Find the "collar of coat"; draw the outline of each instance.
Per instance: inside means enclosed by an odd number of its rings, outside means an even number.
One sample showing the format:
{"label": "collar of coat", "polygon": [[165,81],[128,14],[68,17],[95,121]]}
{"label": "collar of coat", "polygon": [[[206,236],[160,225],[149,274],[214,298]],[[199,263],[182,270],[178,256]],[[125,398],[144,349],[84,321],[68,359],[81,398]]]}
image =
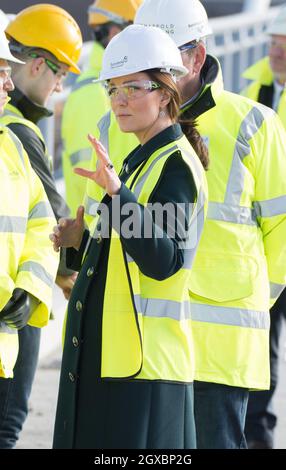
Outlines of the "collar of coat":
{"label": "collar of coat", "polygon": [[38,105],[33,102],[18,89],[16,87],[13,91],[9,93],[11,99],[9,103],[11,105],[18,109],[22,113],[23,117],[31,121],[36,124],[43,118],[52,116],[53,114],[51,111],[44,107]]}

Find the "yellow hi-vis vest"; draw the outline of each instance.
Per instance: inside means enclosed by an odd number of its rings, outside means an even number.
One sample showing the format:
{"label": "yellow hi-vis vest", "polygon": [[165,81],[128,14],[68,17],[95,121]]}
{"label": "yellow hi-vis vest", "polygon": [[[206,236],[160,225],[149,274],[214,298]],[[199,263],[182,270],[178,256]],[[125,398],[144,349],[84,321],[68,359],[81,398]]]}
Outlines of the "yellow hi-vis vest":
{"label": "yellow hi-vis vest", "polygon": [[[39,302],[29,321],[29,325],[37,327],[45,326],[48,322],[52,301],[52,290],[58,266],[58,254],[54,252],[49,237],[55,223],[53,213],[40,180],[30,166],[29,159],[18,138],[6,127],[0,127],[0,175],[1,179],[0,220],[0,312],[10,299],[15,288],[22,288],[35,297]],[[18,354],[18,339],[17,330],[8,327],[4,322],[0,322],[0,377],[13,377],[13,370]]]}
{"label": "yellow hi-vis vest", "polygon": [[51,155],[49,155],[44,138],[40,129],[37,125],[28,119],[26,119],[20,111],[14,106],[8,103],[5,106],[3,115],[0,118],[0,123],[3,125],[8,126],[11,124],[21,124],[25,125],[34,131],[42,143],[45,150],[45,156],[47,160],[49,168],[52,172],[53,166],[53,160]]}
{"label": "yellow hi-vis vest", "polygon": [[[252,80],[250,84],[242,90],[241,94],[253,100],[257,101],[259,96],[260,90],[263,85],[270,86],[274,81],[274,76],[269,63],[269,57],[265,57],[247,69],[245,71],[242,76],[247,79]],[[284,88],[280,98],[278,107],[277,112],[286,130],[286,88]]]}
{"label": "yellow hi-vis vest", "polygon": [[85,191],[86,183],[85,179],[77,175],[73,171],[75,167],[89,168],[92,154],[92,148],[87,138],[88,132],[98,137],[97,123],[110,107],[110,102],[102,83],[93,83],[96,78],[98,78],[101,67],[103,54],[104,50],[100,44],[95,43],[93,47],[89,69],[80,75],[70,93],[65,104],[63,112],[61,134],[63,142],[63,153],[62,158],[66,192],[66,201],[71,211],[73,217],[76,213],[78,206],[83,203]]}
{"label": "yellow hi-vis vest", "polygon": [[198,195],[190,221],[188,236],[192,242],[184,252],[184,264],[180,270],[166,280],[158,281],[144,275],[130,256],[124,251],[118,234],[113,230],[111,239],[104,299],[102,335],[102,355],[101,376],[105,378],[129,378],[186,382],[194,381],[194,359],[190,315],[190,307],[188,289],[192,263],[203,226],[207,193],[204,171],[200,162],[186,138],[182,138],[159,149],[145,162],[138,175],[132,174],[125,185],[132,190],[140,204],[146,205],[164,170],[164,165],[174,152],[179,151],[193,175]]}
{"label": "yellow hi-vis vest", "polygon": [[[98,123],[99,135],[99,139],[106,149],[111,159],[115,169],[119,173],[124,159],[127,155],[140,144],[134,133],[124,133],[121,131],[114,114],[112,111],[108,111]],[[90,227],[97,212],[98,204],[104,196],[104,192],[103,189],[92,181],[88,180],[86,186],[86,190],[84,199],[85,213],[85,221]],[[96,168],[97,162],[97,156],[93,151],[90,166],[91,170]]]}
{"label": "yellow hi-vis vest", "polygon": [[196,360],[196,380],[220,383],[233,386],[267,390],[269,386],[269,309],[284,287],[286,280],[286,180],[286,133],[277,115],[270,109],[251,100],[225,91],[219,87],[211,87],[216,106],[198,117],[198,129],[202,136],[206,136],[209,143],[210,166],[207,176],[209,192],[209,204],[207,218],[191,276],[190,292]]}

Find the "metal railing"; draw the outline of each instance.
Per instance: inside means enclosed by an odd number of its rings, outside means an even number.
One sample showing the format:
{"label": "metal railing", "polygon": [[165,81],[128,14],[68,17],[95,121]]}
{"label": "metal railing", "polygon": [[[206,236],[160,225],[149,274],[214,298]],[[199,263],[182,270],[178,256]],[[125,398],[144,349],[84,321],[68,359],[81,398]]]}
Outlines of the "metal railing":
{"label": "metal railing", "polygon": [[[270,21],[277,15],[280,7],[275,7],[270,9],[265,13],[259,13],[255,15],[248,13],[242,13],[230,16],[210,19],[210,21],[214,34],[208,38],[208,51],[219,58],[222,68],[224,78],[225,88],[230,91],[238,92],[244,87],[247,82],[241,77],[243,71],[249,66],[267,54],[267,45],[268,39],[265,33],[265,30]],[[45,136],[49,151],[54,157],[56,169],[60,167],[61,153],[60,128],[60,118],[63,105],[70,91],[72,82],[76,77],[71,75],[71,78],[66,82],[66,87],[62,93],[53,95],[48,107],[55,111],[54,117],[42,120],[41,128]],[[83,50],[79,64],[82,70],[86,68],[92,44],[93,43],[89,42],[84,44]]]}

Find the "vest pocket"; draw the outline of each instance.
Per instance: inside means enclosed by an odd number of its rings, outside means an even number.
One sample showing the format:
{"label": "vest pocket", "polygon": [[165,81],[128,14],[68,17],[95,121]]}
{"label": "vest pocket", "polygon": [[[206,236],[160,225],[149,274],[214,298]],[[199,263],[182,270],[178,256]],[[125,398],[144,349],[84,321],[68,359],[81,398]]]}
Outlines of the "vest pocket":
{"label": "vest pocket", "polygon": [[244,255],[231,255],[224,253],[215,255],[212,253],[206,253],[197,257],[194,267],[191,273],[190,285],[189,290],[192,298],[199,300],[208,299],[217,302],[224,302],[246,298],[252,295],[254,289],[254,285],[258,269],[257,263],[254,259]]}

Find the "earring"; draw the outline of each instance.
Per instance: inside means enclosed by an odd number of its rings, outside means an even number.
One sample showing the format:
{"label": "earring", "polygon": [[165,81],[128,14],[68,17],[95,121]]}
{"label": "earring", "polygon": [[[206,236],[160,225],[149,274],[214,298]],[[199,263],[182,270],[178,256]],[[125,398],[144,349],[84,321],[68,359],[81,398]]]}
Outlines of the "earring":
{"label": "earring", "polygon": [[162,118],[166,116],[166,114],[164,110],[160,110],[159,115],[160,118]]}

